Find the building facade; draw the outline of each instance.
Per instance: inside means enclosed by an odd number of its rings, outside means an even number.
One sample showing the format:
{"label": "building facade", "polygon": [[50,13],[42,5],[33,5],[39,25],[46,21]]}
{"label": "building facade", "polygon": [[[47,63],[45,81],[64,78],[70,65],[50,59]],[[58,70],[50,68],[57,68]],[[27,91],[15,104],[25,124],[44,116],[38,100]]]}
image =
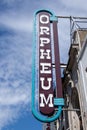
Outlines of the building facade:
{"label": "building facade", "polygon": [[74,32],[73,43],[71,45],[69,53],[69,58],[67,66],[65,71],[64,72],[63,85],[63,89],[65,101],[65,108],[67,108],[65,112],[64,110],[65,119],[64,130],[68,130],[66,129],[73,130],[87,130],[87,85],[86,87],[87,81],[87,59],[86,61],[87,53],[87,39],[86,34],[87,36],[87,30],[78,30]]}

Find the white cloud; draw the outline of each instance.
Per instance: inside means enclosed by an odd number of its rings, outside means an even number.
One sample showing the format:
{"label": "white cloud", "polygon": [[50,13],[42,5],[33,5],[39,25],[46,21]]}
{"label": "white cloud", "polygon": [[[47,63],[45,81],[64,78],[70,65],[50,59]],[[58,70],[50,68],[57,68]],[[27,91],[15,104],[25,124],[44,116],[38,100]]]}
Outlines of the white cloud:
{"label": "white cloud", "polygon": [[13,121],[17,120],[18,115],[16,115],[20,112],[19,111],[18,109],[15,110],[9,107],[1,107],[0,110],[0,130],[3,130],[1,129],[10,123],[14,122],[12,121],[15,120]]}
{"label": "white cloud", "polygon": [[3,3],[8,5],[12,5],[16,2],[21,2],[23,0],[3,0]]}
{"label": "white cloud", "polygon": [[85,1],[87,0],[72,0],[74,1],[70,0],[66,0],[68,1],[62,0],[61,3],[62,7],[63,5],[64,10],[66,13],[66,15],[70,15],[79,16],[87,16],[86,11],[87,13],[87,8],[86,4],[82,4],[87,2]]}
{"label": "white cloud", "polygon": [[12,123],[16,121],[17,119],[18,117],[19,119],[19,113],[21,108],[20,107],[14,108],[16,109],[9,107],[0,107],[0,130],[3,130],[1,129],[10,123]]}
{"label": "white cloud", "polygon": [[14,29],[14,34],[12,35],[0,36],[0,130],[2,130],[4,127],[13,122],[21,116],[24,114],[20,111],[23,110],[26,112],[28,108],[30,111],[31,97],[31,62],[31,58],[30,56],[32,51],[31,46],[29,40],[28,33],[21,33],[18,31]]}
{"label": "white cloud", "polygon": [[86,9],[87,11],[86,5],[84,3],[84,6],[82,6],[84,2],[85,3],[87,1],[85,0],[72,0],[74,1],[70,0],[67,0],[67,2],[63,0],[62,0],[62,4],[63,4],[68,7],[71,8],[77,8],[78,11],[78,9],[82,10]]}
{"label": "white cloud", "polygon": [[[20,70],[19,71],[17,75],[19,75],[19,76],[15,76],[15,75],[17,72],[15,73],[16,69],[15,71],[16,67],[14,70],[10,65],[11,69],[10,67],[7,72],[2,68],[0,66],[0,70],[2,69],[2,71],[0,75],[0,79],[4,78],[4,82],[2,79],[0,82],[0,130],[6,126],[10,123],[12,123],[16,121],[18,117],[19,118],[22,114],[23,117],[23,113],[21,113],[21,110],[24,110],[26,112],[27,109],[31,109],[28,107],[30,107],[31,99],[31,88],[30,83],[26,81],[26,76],[24,79],[23,76],[24,77],[22,73],[22,72],[20,72]],[[21,73],[22,79],[21,77],[20,77],[20,73]],[[9,67],[4,66],[7,68]],[[5,77],[5,78],[3,77],[4,75]]]}
{"label": "white cloud", "polygon": [[25,109],[25,111],[30,108],[26,108],[27,104],[28,106],[30,102],[30,92],[31,94],[29,87],[30,86],[25,86],[22,88],[15,88],[15,89],[8,87],[3,87],[5,88],[1,87],[0,90],[0,130],[5,127],[11,123],[16,122],[19,117],[24,115],[24,114],[20,112],[22,111],[20,110]]}
{"label": "white cloud", "polygon": [[[4,78],[4,82],[2,79],[0,82],[0,130],[6,126],[10,123],[12,123],[16,121],[18,117],[19,118],[22,114],[23,117],[23,113],[21,113],[21,110],[24,110],[26,112],[27,109],[31,109],[28,107],[30,107],[31,99],[31,87],[29,82],[27,82],[25,78],[23,78],[24,77],[22,72],[19,70],[18,74],[17,74],[17,72],[15,73],[16,70],[16,68],[10,66],[10,68],[5,66],[6,67],[8,71],[7,72],[2,68],[0,66],[0,70],[2,69],[2,71],[0,75],[0,79]],[[21,72],[21,74],[22,78],[21,79],[20,74]],[[14,75],[16,74],[18,75],[20,75],[18,76],[16,76]],[[4,75],[5,77],[5,78],[3,77]],[[28,106],[27,108],[25,107]]]}
{"label": "white cloud", "polygon": [[19,105],[20,104],[24,104],[24,105],[30,102],[30,95],[29,95],[31,92],[29,88],[29,86],[25,86],[23,87],[15,88],[15,89],[10,87],[6,87],[2,88],[4,87],[0,88],[0,105],[5,106],[3,105],[8,106],[10,105],[11,107],[12,105],[15,106]]}
{"label": "white cloud", "polygon": [[16,17],[10,16],[7,14],[5,15],[1,15],[0,19],[0,23],[5,25],[6,26],[7,26],[15,30],[15,31],[26,32],[28,33],[32,31],[32,26],[33,28],[32,22],[33,21],[28,18],[22,17],[20,17],[16,16],[18,17],[14,16]]}

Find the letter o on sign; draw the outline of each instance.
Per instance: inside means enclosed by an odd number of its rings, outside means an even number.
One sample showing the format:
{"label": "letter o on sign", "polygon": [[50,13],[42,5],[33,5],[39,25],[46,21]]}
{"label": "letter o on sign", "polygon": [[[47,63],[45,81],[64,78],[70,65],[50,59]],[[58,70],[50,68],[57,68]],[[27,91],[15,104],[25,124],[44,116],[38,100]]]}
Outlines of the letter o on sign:
{"label": "letter o on sign", "polygon": [[42,15],[40,18],[40,23],[44,24],[48,24],[49,22],[49,17],[46,15]]}

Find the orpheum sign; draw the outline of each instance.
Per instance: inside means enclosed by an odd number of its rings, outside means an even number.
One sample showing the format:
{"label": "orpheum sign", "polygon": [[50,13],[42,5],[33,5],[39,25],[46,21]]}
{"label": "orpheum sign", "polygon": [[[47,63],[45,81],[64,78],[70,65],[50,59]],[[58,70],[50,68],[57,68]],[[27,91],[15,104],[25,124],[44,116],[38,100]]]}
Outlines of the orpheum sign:
{"label": "orpheum sign", "polygon": [[[52,12],[45,10],[40,10],[35,13],[34,22],[34,36],[33,41],[34,39],[33,48],[33,55],[32,74],[32,112],[35,117],[36,118],[40,121],[45,122],[51,122],[57,119],[60,115],[62,110],[62,106],[64,106],[64,102],[62,94],[61,74],[60,67],[59,49],[58,42],[57,21],[57,18]],[[36,106],[35,97],[36,97],[35,94],[37,86],[38,86],[39,91],[38,96],[38,104],[36,108],[35,104]],[[54,94],[54,88],[53,84],[54,80],[53,81],[53,75],[55,75],[54,79],[55,79],[55,93],[57,94]],[[56,107],[56,113],[55,110],[55,105]],[[38,70],[39,67],[39,72]],[[58,106],[58,111],[57,109]]]}
{"label": "orpheum sign", "polygon": [[43,12],[39,13],[39,106],[40,112],[46,115],[51,115],[53,113],[54,109],[54,105],[53,101],[54,97],[52,83],[52,61],[51,46],[51,35],[50,28],[51,30],[50,25],[50,14],[46,12]]}

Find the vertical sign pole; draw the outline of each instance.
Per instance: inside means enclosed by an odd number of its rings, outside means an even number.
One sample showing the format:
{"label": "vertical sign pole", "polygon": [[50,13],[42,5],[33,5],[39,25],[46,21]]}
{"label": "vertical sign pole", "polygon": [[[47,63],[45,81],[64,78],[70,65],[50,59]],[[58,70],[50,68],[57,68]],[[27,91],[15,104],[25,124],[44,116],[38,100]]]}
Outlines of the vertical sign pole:
{"label": "vertical sign pole", "polygon": [[53,29],[54,43],[54,49],[55,61],[55,65],[56,79],[56,90],[57,96],[56,94],[57,98],[62,98],[63,97],[62,93],[62,89],[61,76],[60,66],[60,62],[59,49],[58,35],[57,27],[58,29],[57,25],[57,21],[53,21]]}

